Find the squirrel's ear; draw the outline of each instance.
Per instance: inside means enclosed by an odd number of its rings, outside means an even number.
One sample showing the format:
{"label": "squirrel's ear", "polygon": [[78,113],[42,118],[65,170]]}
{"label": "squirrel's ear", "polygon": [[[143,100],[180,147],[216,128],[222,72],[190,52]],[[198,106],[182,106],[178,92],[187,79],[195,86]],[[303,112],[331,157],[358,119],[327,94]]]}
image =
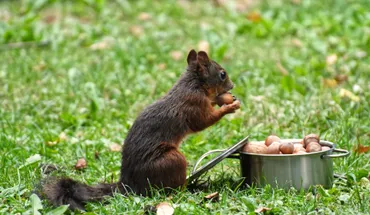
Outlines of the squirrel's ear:
{"label": "squirrel's ear", "polygon": [[200,51],[199,53],[198,51],[197,60],[198,61],[200,65],[208,65],[210,62],[210,60],[206,52],[202,51]]}
{"label": "squirrel's ear", "polygon": [[197,54],[195,50],[193,48],[189,53],[187,59],[187,61],[188,65],[192,63],[192,62],[196,62],[197,58]]}

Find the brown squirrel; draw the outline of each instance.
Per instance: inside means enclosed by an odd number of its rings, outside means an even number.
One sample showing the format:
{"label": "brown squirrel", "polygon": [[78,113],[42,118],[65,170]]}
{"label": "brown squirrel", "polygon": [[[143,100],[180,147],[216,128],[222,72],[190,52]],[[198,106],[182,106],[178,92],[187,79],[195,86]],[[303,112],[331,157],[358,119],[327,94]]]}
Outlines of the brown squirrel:
{"label": "brown squirrel", "polygon": [[187,60],[188,65],[186,70],[178,81],[165,96],[149,106],[139,115],[129,131],[124,143],[122,151],[122,159],[121,174],[119,182],[112,184],[101,184],[94,186],[89,186],[68,178],[47,180],[42,186],[41,195],[55,205],[69,204],[71,209],[84,209],[84,204],[88,201],[97,201],[102,200],[104,196],[111,196],[116,191],[125,194],[129,192],[149,196],[151,187],[158,188],[177,188],[186,184],[186,171],[187,165],[185,157],[179,150],[179,145],[186,135],[203,130],[219,121],[223,116],[240,108],[240,102],[236,100],[230,104],[225,104],[216,110],[214,106],[218,101],[220,95],[227,92],[233,88],[233,84],[225,70],[217,63],[209,59],[207,53],[203,51],[198,52],[191,50],[188,55]]}

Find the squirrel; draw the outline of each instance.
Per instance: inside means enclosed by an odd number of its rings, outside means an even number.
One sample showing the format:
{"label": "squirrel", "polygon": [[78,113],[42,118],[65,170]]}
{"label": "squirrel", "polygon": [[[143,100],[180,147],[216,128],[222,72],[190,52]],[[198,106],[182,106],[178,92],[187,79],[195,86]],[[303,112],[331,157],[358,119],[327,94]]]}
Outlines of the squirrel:
{"label": "squirrel", "polygon": [[41,189],[41,196],[47,199],[55,206],[68,204],[71,209],[83,209],[87,201],[102,201],[105,196],[111,196],[117,191],[123,194],[134,193],[145,196],[150,195],[150,188],[178,188],[186,185],[186,173],[187,163],[185,157],[179,150],[179,146],[183,139],[189,134],[200,131],[214,124],[227,114],[235,112],[240,106],[240,100],[235,100],[230,104],[224,104],[218,108],[213,107],[219,103],[219,96],[230,91],[234,86],[227,73],[219,64],[209,58],[206,52],[191,50],[187,58],[187,68],[175,85],[171,88],[166,95],[144,109],[139,115],[130,129],[124,141],[122,152],[122,161],[120,177],[118,183],[108,184],[101,184],[90,186],[68,178],[63,178],[46,180]]}

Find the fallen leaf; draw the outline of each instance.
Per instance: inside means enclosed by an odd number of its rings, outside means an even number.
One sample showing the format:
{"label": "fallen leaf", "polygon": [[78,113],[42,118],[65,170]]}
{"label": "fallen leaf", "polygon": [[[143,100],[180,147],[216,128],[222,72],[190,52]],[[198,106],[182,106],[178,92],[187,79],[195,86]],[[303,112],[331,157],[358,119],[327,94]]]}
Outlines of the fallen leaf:
{"label": "fallen leaf", "polygon": [[114,143],[109,146],[109,147],[111,151],[116,152],[120,152],[122,148],[121,144]]}
{"label": "fallen leaf", "polygon": [[331,66],[331,65],[335,64],[338,58],[336,54],[333,54],[326,57],[326,62],[327,66]]}
{"label": "fallen leaf", "polygon": [[59,134],[59,141],[65,141],[67,138],[67,136],[65,132],[63,132]]}
{"label": "fallen leaf", "polygon": [[345,97],[350,99],[351,100],[355,102],[359,102],[360,100],[360,98],[354,94],[352,92],[345,89],[341,88],[339,93],[340,97],[345,98]]}
{"label": "fallen leaf", "polygon": [[32,69],[35,71],[39,71],[37,72],[43,71],[46,67],[46,63],[43,61],[42,61],[38,64],[33,66]]}
{"label": "fallen leaf", "polygon": [[299,39],[295,38],[293,40],[292,38],[292,43],[294,46],[298,48],[302,48],[303,46],[303,44]]}
{"label": "fallen leaf", "polygon": [[79,158],[75,166],[76,169],[79,170],[83,169],[87,167],[87,162],[84,158],[80,158],[80,160]]}
{"label": "fallen leaf", "polygon": [[204,197],[204,200],[211,200],[211,202],[218,202],[219,200],[219,193],[217,192],[213,192],[215,193],[212,193]]}
{"label": "fallen leaf", "polygon": [[361,153],[366,153],[370,150],[370,146],[364,146],[360,144],[358,144],[356,148],[356,145],[353,150],[355,152],[360,154]]}
{"label": "fallen leaf", "polygon": [[157,215],[172,215],[174,213],[174,209],[170,204],[166,202],[161,202],[163,203],[159,203],[156,207],[157,211],[156,212]]}
{"label": "fallen leaf", "polygon": [[256,12],[252,12],[248,14],[246,15],[248,16],[246,16],[248,20],[255,23],[260,22],[262,18],[261,17],[260,13]]}
{"label": "fallen leaf", "polygon": [[95,150],[94,157],[96,160],[100,158],[100,154],[97,150],[96,152]]}
{"label": "fallen leaf", "polygon": [[341,84],[347,81],[348,80],[348,76],[344,74],[337,74],[334,79],[339,83],[337,84]]}
{"label": "fallen leaf", "polygon": [[177,61],[181,59],[183,56],[182,52],[178,51],[172,51],[170,54],[172,58],[173,59]]}
{"label": "fallen leaf", "polygon": [[200,51],[204,51],[208,53],[209,51],[209,47],[210,47],[208,42],[206,41],[200,41],[198,44],[198,50]]}
{"label": "fallen leaf", "polygon": [[167,68],[167,65],[165,63],[161,63],[157,65],[160,70],[163,70]]}
{"label": "fallen leaf", "polygon": [[52,24],[53,23],[57,20],[57,16],[53,14],[48,14],[50,15],[46,15],[43,19],[44,22],[48,24]]}
{"label": "fallen leaf", "polygon": [[102,41],[95,43],[90,46],[90,49],[93,50],[104,50],[108,48],[109,48],[109,44],[105,41]]}
{"label": "fallen leaf", "polygon": [[144,29],[140,26],[136,25],[134,25],[129,28],[131,29],[129,29],[132,34],[136,36],[140,36],[144,33]]}
{"label": "fallen leaf", "polygon": [[338,84],[336,80],[334,79],[323,79],[323,83],[324,87],[333,88],[337,86]]}
{"label": "fallen leaf", "polygon": [[289,73],[285,67],[283,67],[283,65],[279,62],[277,62],[276,65],[278,68],[281,74],[285,76],[289,74]]}
{"label": "fallen leaf", "polygon": [[90,48],[92,50],[104,50],[109,48],[112,47],[113,43],[114,43],[114,39],[109,37],[105,38],[104,37],[102,41],[99,41],[91,45]]}
{"label": "fallen leaf", "polygon": [[152,18],[150,14],[145,12],[143,12],[139,14],[138,19],[142,21],[146,21],[151,19]]}
{"label": "fallen leaf", "polygon": [[271,210],[271,208],[263,207],[261,207],[257,209],[256,208],[255,213],[263,213],[267,211]]}
{"label": "fallen leaf", "polygon": [[59,142],[55,141],[48,141],[46,144],[49,146],[53,146],[57,144]]}

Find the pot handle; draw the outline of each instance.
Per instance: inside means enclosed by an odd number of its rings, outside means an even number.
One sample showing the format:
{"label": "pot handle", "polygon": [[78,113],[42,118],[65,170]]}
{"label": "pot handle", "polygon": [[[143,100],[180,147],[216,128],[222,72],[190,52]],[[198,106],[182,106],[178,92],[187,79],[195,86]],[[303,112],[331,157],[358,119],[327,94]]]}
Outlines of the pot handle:
{"label": "pot handle", "polygon": [[350,153],[349,151],[342,149],[333,149],[333,153],[336,152],[340,154],[338,154],[322,155],[322,158],[332,158],[345,157],[349,155]]}
{"label": "pot handle", "polygon": [[193,173],[196,172],[198,166],[204,158],[206,158],[208,155],[216,153],[220,153],[225,151],[225,149],[214,149],[216,150],[212,150],[207,152],[200,156],[200,157],[196,162],[191,172],[191,175],[195,174]]}

